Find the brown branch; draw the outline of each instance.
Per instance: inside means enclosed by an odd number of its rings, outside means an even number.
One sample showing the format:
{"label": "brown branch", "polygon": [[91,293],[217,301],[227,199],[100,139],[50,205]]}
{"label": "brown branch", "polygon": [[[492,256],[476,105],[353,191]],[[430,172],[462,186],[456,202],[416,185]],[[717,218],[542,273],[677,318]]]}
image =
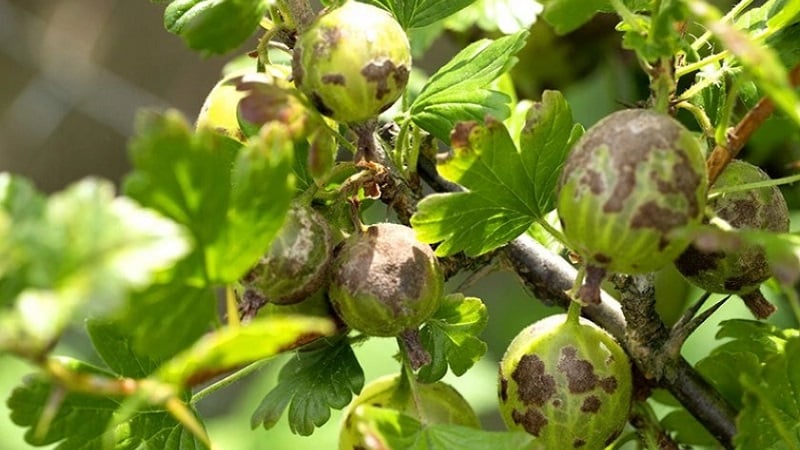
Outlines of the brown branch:
{"label": "brown branch", "polygon": [[[767,97],[763,97],[739,122],[732,130],[728,132],[726,144],[718,144],[710,154],[706,162],[709,179],[709,185],[713,185],[719,175],[730,162],[739,152],[752,135],[776,109],[773,101]],[[800,63],[791,70],[789,77],[792,86],[800,86]]]}

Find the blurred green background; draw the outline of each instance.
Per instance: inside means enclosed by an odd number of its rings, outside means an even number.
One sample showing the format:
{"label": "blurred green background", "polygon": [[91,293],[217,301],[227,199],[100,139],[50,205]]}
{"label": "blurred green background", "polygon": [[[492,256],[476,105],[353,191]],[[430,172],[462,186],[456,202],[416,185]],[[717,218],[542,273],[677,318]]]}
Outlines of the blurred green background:
{"label": "blurred green background", "polygon": [[[40,190],[55,191],[84,176],[95,175],[118,181],[128,169],[126,146],[138,108],[177,108],[193,119],[229,57],[202,58],[164,30],[162,23],[163,6],[144,0],[0,0],[0,171],[12,171],[33,178]],[[587,127],[610,111],[634,104],[646,96],[646,84],[632,55],[620,49],[613,16],[601,16],[566,37],[557,37],[543,24],[534,25],[530,41],[513,73],[520,97],[536,99],[543,88],[564,90],[577,120]],[[462,378],[447,377],[476,409],[487,429],[503,429],[495,404],[496,365],[508,343],[519,330],[542,316],[560,311],[546,308],[526,293],[513,275],[500,269],[463,290],[466,294],[481,297],[489,308],[490,324],[483,336],[491,349],[478,366]],[[335,448],[339,417],[336,411],[329,424],[309,438],[292,436],[284,422],[271,431],[249,429],[249,417],[274,382],[282,361],[277,360],[258,373],[203,400],[199,407],[207,422],[211,436],[220,450]],[[776,140],[767,134],[745,153],[753,162],[781,161],[768,166],[775,176],[784,175],[786,162],[798,159],[797,139]],[[733,317],[750,317],[740,301],[734,299],[690,338],[683,352],[690,361],[698,360],[717,344],[713,337],[719,321]],[[368,380],[397,370],[394,341],[375,338],[356,349]],[[664,316],[672,321],[699,292],[690,290],[673,271],[660,275],[660,305]],[[480,31],[474,29],[448,34],[434,45],[435,51],[417,65],[432,71],[460,46],[480,36]],[[0,450],[30,449],[23,439],[23,431],[11,422],[4,402],[0,404]],[[17,360],[0,356],[0,395],[4,400],[30,368]],[[80,327],[74,328],[57,352],[97,361]],[[785,326],[795,325],[779,294],[769,286],[764,290],[782,309],[772,320]],[[452,290],[461,290],[460,279],[450,282]],[[780,118],[770,126],[780,129]]]}

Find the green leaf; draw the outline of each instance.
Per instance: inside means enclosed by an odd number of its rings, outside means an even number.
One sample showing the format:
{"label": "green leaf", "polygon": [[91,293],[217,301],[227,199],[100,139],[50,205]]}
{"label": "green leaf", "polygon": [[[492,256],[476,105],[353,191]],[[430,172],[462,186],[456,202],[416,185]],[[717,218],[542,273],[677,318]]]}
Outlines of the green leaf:
{"label": "green leaf", "polygon": [[201,450],[207,448],[190,432],[165,411],[145,410],[137,414],[127,422],[118,426],[115,431],[117,438],[116,450],[143,450],[147,449],[172,450]]}
{"label": "green leaf", "polygon": [[382,7],[393,13],[393,14],[404,29],[417,28],[426,26],[457,12],[474,2],[476,0],[450,0],[446,1],[436,0],[368,0],[369,2]]}
{"label": "green leaf", "polygon": [[453,449],[468,450],[532,450],[536,448],[533,437],[523,432],[492,432],[458,425],[440,424],[424,425],[413,418],[398,411],[364,404],[353,410],[353,420],[358,421],[360,432],[370,437],[370,441],[382,444],[381,448],[390,448],[394,450],[449,450]]}
{"label": "green leaf", "polygon": [[[103,435],[114,412],[119,406],[119,401],[111,398],[72,392],[67,392],[59,404],[54,385],[43,375],[36,374],[26,377],[21,385],[14,389],[7,401],[12,421],[21,427],[28,428],[25,434],[25,440],[32,445],[41,446],[60,442],[57,450],[84,449],[100,449],[96,439]],[[79,372],[102,375],[112,378],[115,375],[78,361],[64,362]],[[41,420],[53,413],[49,421],[45,420],[38,429]]]}
{"label": "green leaf", "polygon": [[176,282],[169,284],[157,284],[131,294],[127,306],[116,316],[116,323],[132,341],[132,350],[137,353],[160,359],[166,359],[189,347],[201,336],[209,330],[217,316],[217,298],[212,288],[191,286]]}
{"label": "green leaf", "polygon": [[742,380],[743,375],[758,377],[763,363],[776,355],[783,353],[787,340],[800,335],[800,331],[791,329],[782,330],[774,325],[753,320],[735,319],[722,322],[715,338],[727,340],[723,344],[715,348],[708,356],[697,363],[696,368],[731,404],[737,407],[741,407],[743,389]]}
{"label": "green leaf", "polygon": [[364,384],[364,376],[363,371],[346,339],[342,338],[332,341],[325,341],[323,346],[310,350],[298,351],[295,357],[289,360],[280,372],[278,385],[266,395],[251,418],[251,427],[256,428],[260,424],[269,429],[277,423],[287,406],[289,406],[289,422],[292,432],[306,436],[312,434],[315,427],[320,427],[330,419],[330,408],[341,409],[350,403],[353,394],[360,392]]}
{"label": "green leaf", "polygon": [[508,105],[509,99],[506,95],[490,90],[488,86],[493,80],[509,70],[518,61],[514,55],[524,46],[528,35],[527,31],[522,31],[493,41],[485,39],[475,42],[460,52],[430,78],[410,107],[411,119],[421,128],[429,132],[441,140],[446,141],[455,124],[460,121],[471,120],[483,121],[486,116],[490,115],[499,120],[505,119],[510,113]]}
{"label": "green leaf", "polygon": [[26,178],[8,173],[0,173],[0,309],[12,306],[16,298],[29,282],[29,276],[33,279],[48,273],[37,274],[35,268],[42,263],[51,263],[48,245],[48,230],[42,218],[45,208],[46,200]]}
{"label": "green leaf", "polygon": [[88,334],[96,351],[111,370],[124,377],[137,378],[144,378],[154,371],[158,366],[160,362],[154,359],[149,355],[136,352],[133,348],[131,337],[123,333],[118,324],[112,321],[97,319],[89,319],[86,324]]}
{"label": "green leaf", "polygon": [[157,373],[157,377],[165,382],[180,385],[190,382],[193,377],[201,377],[234,369],[276,355],[289,348],[314,338],[331,335],[337,330],[335,324],[328,319],[286,315],[265,317],[256,319],[244,326],[223,328],[205,337],[186,350],[163,365]]}
{"label": "green leaf", "polygon": [[269,0],[175,0],[165,9],[164,18],[164,26],[168,31],[181,37],[189,47],[207,54],[213,53],[221,54],[234,49],[240,45],[255,32],[260,21],[266,12],[269,4]]}
{"label": "green leaf", "polygon": [[[108,428],[120,407],[120,399],[74,392],[65,392],[62,400],[58,403],[57,388],[43,375],[38,374],[27,377],[21,386],[15,388],[8,400],[12,420],[18,425],[27,428],[25,438],[28,443],[38,446],[58,443],[57,450],[100,450],[106,448],[107,443],[116,444],[112,447],[117,450],[152,449],[197,450],[206,448],[166,411],[147,409],[133,413],[129,420],[117,424],[109,434]],[[69,361],[61,360],[73,371],[116,379],[115,375],[76,360]],[[54,414],[48,423],[48,416]]]}
{"label": "green leaf", "polygon": [[11,223],[5,243],[0,246],[0,260],[13,264],[10,283],[17,294],[12,309],[0,310],[0,322],[9,325],[0,328],[0,348],[11,348],[25,352],[48,347],[51,340],[60,334],[76,312],[107,315],[116,311],[131,290],[146,286],[189,251],[189,243],[182,228],[151,210],[144,209],[128,198],[114,196],[114,188],[110,182],[93,179],[87,179],[69,186],[66,190],[52,195],[38,218],[29,217]]}
{"label": "green leaf", "polygon": [[485,353],[487,349],[487,344],[477,337],[484,329],[488,320],[488,314],[485,306],[480,299],[473,297],[465,297],[461,294],[452,294],[445,297],[440,307],[434,315],[421,330],[421,337],[424,347],[431,353],[432,362],[421,369],[418,376],[422,382],[431,383],[440,379],[447,373],[448,364],[456,376],[462,375],[478,361]]}
{"label": "green leaf", "polygon": [[444,21],[445,28],[460,32],[464,32],[471,27],[476,25],[484,31],[499,31],[505,34],[512,34],[522,30],[529,29],[536,21],[543,8],[540,2],[536,0],[479,0],[455,14]]}
{"label": "green leaf", "polygon": [[244,149],[236,142],[206,130],[193,134],[187,121],[177,111],[169,111],[165,114],[145,113],[138,117],[136,135],[130,146],[135,171],[125,181],[126,193],[140,202],[165,214],[190,229],[198,248],[192,256],[190,267],[199,272],[200,282],[225,284],[238,280],[266,250],[283,221],[293,193],[292,160],[292,145],[290,140],[274,136],[268,139],[251,140]]}
{"label": "green leaf", "polygon": [[800,449],[800,338],[796,337],[786,341],[785,351],[772,357],[766,361],[759,376],[754,377],[744,373],[742,380],[745,391],[743,406],[737,421],[738,431],[734,439],[737,448],[779,449]]}
{"label": "green leaf", "polygon": [[580,136],[582,129],[574,124],[569,106],[559,92],[550,91],[543,93],[543,101],[532,106],[520,138],[521,149],[517,150],[505,127],[492,119],[484,126],[473,123],[460,124],[454,133],[452,143],[454,156],[439,168],[443,176],[466,187],[468,192],[429,195],[420,202],[411,222],[420,240],[428,243],[441,242],[435,253],[441,256],[453,254],[463,250],[467,255],[474,256],[490,251],[520,235],[552,208],[558,174],[572,143]]}
{"label": "green leaf", "polygon": [[760,373],[761,362],[756,354],[748,351],[715,351],[712,354],[697,362],[696,368],[732,406],[740,410],[743,390],[740,379],[742,373],[756,374]]}
{"label": "green leaf", "polygon": [[[722,20],[720,12],[710,4],[703,2],[688,2],[689,9],[696,19],[709,29],[730,52],[735,56],[745,71],[765,94],[774,102],[777,107],[798,125],[800,125],[800,99],[793,88],[790,82],[787,69],[783,66],[777,53],[772,49],[752,40],[748,34],[736,28],[728,22]],[[778,20],[786,20],[782,17]]]}
{"label": "green leaf", "polygon": [[590,20],[595,14],[599,12],[608,5],[608,0],[550,0],[548,1],[543,1],[545,7],[543,17],[555,30],[558,34],[564,34],[577,28]]}
{"label": "green leaf", "polygon": [[[587,22],[596,14],[602,12],[613,12],[615,11],[608,0],[543,0],[544,8],[543,18],[555,29],[558,34],[564,34],[574,30]],[[652,6],[652,0],[622,0],[627,9],[633,12],[644,11],[650,10]]]}

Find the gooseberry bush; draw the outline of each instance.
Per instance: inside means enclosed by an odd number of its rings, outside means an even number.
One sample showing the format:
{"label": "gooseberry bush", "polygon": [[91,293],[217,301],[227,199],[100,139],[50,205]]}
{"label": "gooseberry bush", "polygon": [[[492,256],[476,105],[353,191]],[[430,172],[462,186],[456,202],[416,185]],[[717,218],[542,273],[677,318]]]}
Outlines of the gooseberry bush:
{"label": "gooseberry bush", "polygon": [[[118,193],[110,181],[89,177],[47,197],[20,175],[0,173],[0,354],[26,361],[34,370],[6,395],[9,412],[30,445],[64,449],[239,449],[209,434],[202,400],[223,395],[239,379],[259,377],[265,363],[280,364],[278,378],[265,390],[249,424],[265,449],[281,427],[303,437],[333,427],[339,449],[405,449],[800,448],[800,238],[790,232],[800,132],[800,0],[709,2],[702,0],[343,0],[152,0],[164,5],[164,26],[198,53],[231,58],[196,118],[173,111],[141,111],[128,149],[132,168]],[[587,68],[584,57],[594,44],[586,29],[607,22],[623,67],[616,69],[634,100],[581,125],[569,81]],[[526,318],[527,327],[510,331],[505,355],[488,352],[484,334],[502,325],[487,314],[504,298],[468,296],[463,292],[494,268],[510,271],[529,289],[529,300],[553,307],[546,315]],[[451,381],[471,372],[488,358],[496,373],[479,385],[497,399],[491,411],[476,410]],[[394,340],[391,374],[369,380],[358,348],[379,338]],[[684,344],[699,327],[713,321],[717,338],[704,343],[704,354],[690,362]],[[61,356],[59,343],[77,333],[89,336],[95,355]],[[444,41],[456,46],[449,60],[431,67],[431,50]],[[741,301],[740,315],[717,321],[722,304]],[[561,82],[546,78],[560,64]]]}

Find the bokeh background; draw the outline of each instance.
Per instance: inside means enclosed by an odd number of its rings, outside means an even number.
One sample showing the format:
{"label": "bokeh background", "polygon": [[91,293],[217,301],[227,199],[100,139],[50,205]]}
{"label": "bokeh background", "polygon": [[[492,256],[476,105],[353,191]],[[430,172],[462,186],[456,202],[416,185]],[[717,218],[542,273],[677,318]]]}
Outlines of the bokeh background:
{"label": "bokeh background", "polygon": [[[144,0],[0,0],[0,171],[12,171],[32,178],[41,190],[53,192],[85,176],[98,176],[119,182],[129,168],[125,145],[132,133],[135,114],[141,108],[176,108],[193,119],[227,60],[252,48],[252,41],[228,56],[205,58],[187,48],[180,39],[166,32],[162,24],[163,6]],[[570,102],[576,119],[587,127],[609,112],[646,97],[646,87],[631,55],[620,50],[612,16],[600,16],[569,36],[557,37],[543,24],[534,25],[529,45],[520,54],[520,62],[513,72],[519,97],[536,99],[544,88],[562,89]],[[496,365],[506,345],[520,329],[544,315],[555,313],[530,297],[511,274],[499,268],[473,284],[462,286],[463,278],[451,281],[451,287],[482,298],[489,308],[490,324],[484,335],[491,349],[478,366],[460,379],[449,377],[479,413],[486,428],[503,429],[495,410]],[[249,418],[262,397],[274,385],[281,359],[240,383],[210,396],[199,405],[213,439],[220,450],[334,449],[339,415],[335,412],[330,424],[307,439],[291,435],[284,421],[272,430],[250,429]],[[357,349],[368,380],[396,370],[394,341],[375,338]],[[739,301],[731,302],[689,340],[684,354],[695,362],[717,344],[713,337],[718,322],[731,317],[749,317]],[[673,320],[698,293],[689,289],[676,274],[668,271],[660,276],[662,313]],[[438,68],[458,47],[481,36],[479,29],[446,34],[417,65],[430,72]],[[24,430],[12,424],[4,403],[0,403],[0,450],[30,449],[23,439]],[[0,398],[5,398],[30,368],[18,361],[0,355]],[[57,352],[97,361],[81,328],[74,328]],[[757,147],[754,158],[763,161],[775,154],[791,160],[797,155],[797,145],[772,145]],[[773,319],[783,325],[794,325],[787,315],[778,315]],[[767,287],[767,294],[780,303],[779,295]]]}

